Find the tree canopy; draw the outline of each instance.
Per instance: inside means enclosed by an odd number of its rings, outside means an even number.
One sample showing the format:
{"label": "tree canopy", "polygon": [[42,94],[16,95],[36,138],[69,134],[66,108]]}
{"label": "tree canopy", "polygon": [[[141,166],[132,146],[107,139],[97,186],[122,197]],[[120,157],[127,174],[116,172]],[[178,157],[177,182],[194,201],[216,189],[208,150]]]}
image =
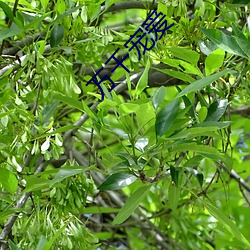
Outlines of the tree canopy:
{"label": "tree canopy", "polygon": [[[54,249],[139,249],[178,249],[239,250],[250,249],[250,170],[249,166],[250,156],[250,78],[249,74],[250,40],[250,17],[248,0],[209,1],[199,0],[120,1],[114,0],[8,0],[0,2],[0,176],[0,249],[20,250],[25,249],[43,250]],[[152,21],[154,29],[149,32],[145,25]],[[158,25],[165,21],[166,28],[160,33]],[[153,13],[162,13],[153,20]]]}

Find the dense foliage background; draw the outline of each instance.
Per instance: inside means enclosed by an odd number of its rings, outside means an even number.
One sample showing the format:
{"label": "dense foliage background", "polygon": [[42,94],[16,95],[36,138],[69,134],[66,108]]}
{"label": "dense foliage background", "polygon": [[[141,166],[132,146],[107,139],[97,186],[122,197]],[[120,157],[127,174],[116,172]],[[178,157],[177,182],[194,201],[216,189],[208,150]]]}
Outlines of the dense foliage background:
{"label": "dense foliage background", "polygon": [[[38,250],[59,249],[207,249],[250,249],[250,184],[249,152],[250,142],[249,70],[250,44],[250,17],[248,1],[244,0],[223,1],[209,0],[134,1],[98,0],[9,0],[0,2],[0,172],[0,249],[34,249]],[[174,24],[149,52],[145,53],[139,61],[137,49],[129,51],[123,45],[156,7],[167,16],[168,24]],[[117,85],[110,93],[111,84],[107,81],[102,84],[106,98],[102,102],[100,92],[93,83],[84,86],[118,48],[120,61],[128,52],[129,56],[124,62],[130,73],[119,67],[111,73],[117,62],[111,61],[99,75],[100,79],[107,73]],[[152,32],[148,37],[155,38]]]}

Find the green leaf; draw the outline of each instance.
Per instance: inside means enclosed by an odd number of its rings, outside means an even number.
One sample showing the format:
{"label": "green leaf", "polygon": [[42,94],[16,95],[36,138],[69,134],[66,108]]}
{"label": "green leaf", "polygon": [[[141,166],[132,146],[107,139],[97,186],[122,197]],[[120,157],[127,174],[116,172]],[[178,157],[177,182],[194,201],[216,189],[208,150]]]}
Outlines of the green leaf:
{"label": "green leaf", "polygon": [[203,75],[197,66],[193,66],[193,65],[187,62],[180,60],[179,61],[179,65],[183,67],[184,68],[184,72],[187,73],[194,74],[199,76],[202,77]]}
{"label": "green leaf", "polygon": [[207,115],[208,109],[204,106],[202,106],[198,112],[198,117],[200,122],[203,122],[205,119]]}
{"label": "green leaf", "polygon": [[53,115],[55,111],[58,107],[59,103],[57,100],[52,100],[49,104],[45,104],[44,107],[42,114],[42,124],[46,124],[50,119]]}
{"label": "green leaf", "polygon": [[219,121],[220,119],[224,114],[226,110],[228,104],[228,100],[226,99],[221,99],[223,100],[216,101],[209,106],[208,111],[207,118],[206,116],[205,122],[210,121]]}
{"label": "green leaf", "polygon": [[156,112],[158,108],[164,99],[166,92],[166,87],[162,86],[158,89],[157,90],[151,99],[153,106],[155,110]]}
{"label": "green leaf", "polygon": [[178,99],[174,99],[173,101],[160,111],[156,118],[155,126],[156,136],[161,136],[167,132],[174,122],[178,113],[179,107],[179,103]]}
{"label": "green leaf", "polygon": [[240,231],[233,221],[228,218],[223,212],[211,204],[200,199],[203,203],[210,214],[214,217],[220,222],[221,222],[226,229],[234,236],[239,240],[246,246],[249,248],[250,248],[250,243]]}
{"label": "green leaf", "polygon": [[186,167],[185,169],[193,175],[195,176],[199,183],[202,188],[202,186],[204,181],[204,177],[202,173],[193,168]]}
{"label": "green leaf", "polygon": [[238,55],[242,57],[246,57],[246,55],[241,48],[237,42],[236,38],[232,36],[229,36],[225,34],[221,31],[216,29],[208,29],[200,28],[201,32],[202,32],[213,42],[220,48],[232,54]]}
{"label": "green leaf", "polygon": [[111,207],[94,206],[89,206],[91,207],[84,207],[80,208],[81,215],[82,214],[97,214],[110,213],[114,213],[119,212],[120,209]]}
{"label": "green leaf", "polygon": [[51,183],[51,186],[55,184],[56,183],[60,182],[66,178],[68,178],[68,177],[76,175],[80,173],[85,172],[86,169],[82,167],[76,166],[78,167],[69,166],[67,167],[61,168],[58,172],[54,178]]}
{"label": "green leaf", "polygon": [[186,88],[177,95],[177,98],[187,94],[193,92],[197,91],[203,88],[217,80],[224,75],[230,72],[230,70],[225,70],[220,72],[219,72],[196,81],[187,86]]}
{"label": "green leaf", "polygon": [[121,114],[130,114],[135,112],[140,109],[140,105],[139,104],[131,103],[121,103],[123,104],[119,105],[119,109]]}
{"label": "green leaf", "polygon": [[200,163],[204,158],[202,155],[196,155],[186,161],[184,165],[185,169],[186,167],[189,168],[193,168],[194,166],[198,166]]}
{"label": "green leaf", "polygon": [[166,74],[168,74],[168,75],[181,80],[184,81],[191,83],[191,82],[195,81],[195,79],[187,74],[182,72],[171,69],[157,69],[157,70]]}
{"label": "green leaf", "polygon": [[145,185],[139,188],[131,195],[130,196],[127,201],[121,209],[117,215],[112,223],[113,224],[120,224],[123,222],[131,215],[141,202],[148,192],[151,186],[149,185]]}
{"label": "green leaf", "polygon": [[137,179],[135,176],[124,172],[121,172],[113,174],[106,179],[98,188],[100,190],[115,190],[120,189],[131,184],[132,183]]}
{"label": "green leaf", "polygon": [[6,219],[8,219],[9,216],[15,213],[22,212],[24,211],[23,207],[22,209],[18,208],[20,209],[15,209],[7,207],[5,211],[0,212],[0,222],[3,223],[4,223]]}
{"label": "green leaf", "polygon": [[12,21],[14,21],[14,17],[13,13],[11,9],[7,4],[2,1],[0,1],[0,8],[2,8],[6,16]]}
{"label": "green leaf", "polygon": [[249,57],[250,57],[250,43],[244,36],[244,39],[243,39],[239,37],[235,37],[236,40],[238,44],[245,54]]}
{"label": "green leaf", "polygon": [[21,248],[20,248],[16,245],[10,240],[8,241],[10,249],[11,250],[21,250]]}
{"label": "green leaf", "polygon": [[77,6],[70,9],[69,9],[57,17],[56,20],[55,19],[53,23],[57,23],[61,20],[68,16],[69,15],[70,15],[75,12],[79,10],[79,9],[83,7],[83,5],[81,4]]}
{"label": "green leaf", "polygon": [[217,129],[220,129],[228,127],[228,126],[233,123],[230,121],[216,122],[218,121],[203,121],[205,122],[198,123],[193,126],[194,127],[217,127]]}
{"label": "green leaf", "polygon": [[14,194],[16,191],[18,187],[18,181],[16,177],[12,172],[7,169],[3,168],[0,168],[0,182],[4,188],[5,189],[12,194]]}
{"label": "green leaf", "polygon": [[23,32],[24,30],[19,28],[19,27],[15,25],[10,28],[0,30],[0,42],[7,38],[14,36],[16,36]]}
{"label": "green leaf", "polygon": [[55,26],[54,27],[51,32],[50,41],[50,43],[51,47],[56,47],[61,41],[63,37],[64,33],[64,29],[62,25],[60,24],[59,24]]}
{"label": "green leaf", "polygon": [[178,144],[172,147],[170,152],[174,153],[175,152],[179,152],[185,150],[196,152],[215,161],[221,160],[230,168],[232,164],[230,161],[231,158],[229,157],[225,154],[219,152],[216,148],[205,145],[197,145],[197,144],[193,142],[191,143],[184,143],[183,146]]}
{"label": "green leaf", "polygon": [[168,202],[169,206],[173,211],[177,209],[178,202],[180,197],[180,189],[174,184],[176,183],[171,182],[168,190]]}
{"label": "green leaf", "polygon": [[178,186],[179,174],[179,172],[182,170],[179,168],[175,168],[177,167],[170,166],[170,172],[171,178],[173,182],[176,186]]}
{"label": "green leaf", "polygon": [[140,78],[138,82],[135,90],[134,97],[137,98],[142,91],[147,87],[148,83],[148,73],[150,66],[150,60],[148,60],[144,71]]}
{"label": "green leaf", "polygon": [[37,246],[36,249],[37,250],[43,250],[43,248],[46,244],[48,242],[45,236],[43,235],[41,235]]}
{"label": "green leaf", "polygon": [[77,109],[83,112],[85,112],[85,111],[81,102],[75,99],[71,98],[67,96],[65,96],[59,93],[55,92],[53,96],[54,96],[54,98],[62,102],[67,104],[72,107]]}
{"label": "green leaf", "polygon": [[207,76],[210,75],[220,69],[223,64],[224,61],[225,51],[221,49],[218,49],[209,54],[205,61],[205,72]]}
{"label": "green leaf", "polygon": [[196,66],[198,62],[200,55],[200,54],[195,51],[193,51],[189,49],[178,47],[174,48],[169,48],[168,50],[172,52],[174,56],[175,56],[186,61],[191,63],[191,64]]}
{"label": "green leaf", "polygon": [[37,176],[26,177],[26,187],[24,191],[25,192],[37,191],[42,190],[49,188],[51,184],[51,180],[46,179],[41,177],[38,178]]}
{"label": "green leaf", "polygon": [[46,9],[49,2],[49,0],[40,0],[41,4],[44,9]]}
{"label": "green leaf", "polygon": [[176,134],[171,136],[170,139],[188,139],[193,138],[195,137],[204,135],[205,136],[207,132],[214,131],[220,128],[216,127],[192,127],[187,129],[186,129]]}
{"label": "green leaf", "polygon": [[53,243],[65,229],[68,225],[70,223],[68,222],[69,223],[63,222],[65,223],[64,226],[63,226],[58,230],[54,233],[53,237],[46,243],[42,250],[47,250],[51,249],[51,248],[53,244]]}

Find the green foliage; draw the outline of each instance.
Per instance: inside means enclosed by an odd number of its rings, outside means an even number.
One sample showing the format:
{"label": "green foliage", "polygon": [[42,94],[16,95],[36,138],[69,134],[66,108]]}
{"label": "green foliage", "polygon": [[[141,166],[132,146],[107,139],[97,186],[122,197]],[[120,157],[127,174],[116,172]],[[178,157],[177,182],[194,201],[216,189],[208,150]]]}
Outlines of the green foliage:
{"label": "green foliage", "polygon": [[[147,4],[143,2],[107,0],[95,1],[62,0],[58,1],[0,1],[0,134],[0,245],[7,244],[10,249],[136,249],[250,249],[249,175],[250,141],[249,133],[250,67],[249,62],[248,1],[191,1],[187,0],[161,1]],[[142,57],[139,62],[137,49],[129,50],[123,45],[138,28],[153,8],[152,3],[165,15],[168,23],[175,23],[157,43],[152,50],[143,54],[143,47],[139,46]],[[113,60],[104,68],[117,86],[110,93],[111,83],[105,80],[102,85],[105,95],[104,101],[100,102],[100,90],[93,84],[85,85],[104,64],[118,47],[122,59],[128,52],[130,57],[122,63],[130,70],[130,75],[120,66],[111,74]],[[154,32],[146,38],[155,38]]]}

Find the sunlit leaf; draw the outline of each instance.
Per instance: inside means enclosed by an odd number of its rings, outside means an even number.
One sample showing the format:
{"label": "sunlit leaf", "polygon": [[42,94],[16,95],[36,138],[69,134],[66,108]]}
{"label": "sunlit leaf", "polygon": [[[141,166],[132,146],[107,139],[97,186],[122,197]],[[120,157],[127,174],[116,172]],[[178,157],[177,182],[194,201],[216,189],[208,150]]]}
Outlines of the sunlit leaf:
{"label": "sunlit leaf", "polygon": [[47,250],[51,249],[52,246],[54,242],[59,236],[61,234],[62,234],[66,227],[67,227],[69,223],[70,222],[66,223],[58,230],[57,230],[53,236],[54,237],[51,237],[49,241],[44,245],[43,250]]}
{"label": "sunlit leaf", "polygon": [[218,49],[209,54],[205,61],[205,69],[206,75],[210,75],[220,69],[223,64],[225,54],[224,50],[220,49]]}
{"label": "sunlit leaf", "polygon": [[246,57],[246,55],[237,42],[236,38],[235,37],[224,34],[222,31],[215,29],[208,29],[200,28],[201,31],[213,42],[220,48],[232,54],[239,55],[239,56]]}
{"label": "sunlit leaf", "polygon": [[100,190],[115,190],[120,189],[131,184],[132,183],[137,179],[134,175],[122,172],[117,173],[113,174],[106,179],[98,188]]}
{"label": "sunlit leaf", "polygon": [[52,181],[51,185],[56,184],[54,183],[60,182],[64,179],[69,177],[72,176],[76,175],[85,171],[84,167],[75,167],[71,166],[69,167],[65,167],[60,169]]}
{"label": "sunlit leaf", "polygon": [[204,122],[213,121],[217,122],[224,114],[226,110],[228,104],[228,100],[227,99],[224,99],[216,101],[210,105],[208,109],[208,113],[206,118]]}
{"label": "sunlit leaf", "polygon": [[189,85],[181,92],[176,96],[179,97],[180,97],[189,93],[194,92],[200,90],[208,85],[209,85],[217,80],[224,75],[230,72],[229,70],[224,70],[220,72],[219,72],[201,79],[194,82]]}
{"label": "sunlit leaf", "polygon": [[46,179],[41,177],[31,176],[26,178],[26,187],[24,191],[27,192],[34,191],[38,191],[43,190],[49,188],[51,184],[51,180]]}
{"label": "sunlit leaf", "polygon": [[6,16],[12,21],[14,20],[14,16],[12,11],[10,7],[5,3],[2,1],[0,1],[0,8],[2,8]]}
{"label": "sunlit leaf", "polygon": [[12,194],[14,194],[16,191],[18,187],[18,181],[16,177],[12,172],[7,169],[3,168],[0,168],[0,182],[5,189]]}
{"label": "sunlit leaf", "polygon": [[189,49],[178,47],[174,48],[170,48],[167,50],[170,50],[173,54],[175,56],[186,61],[191,63],[193,65],[197,65],[200,55],[195,51]]}
{"label": "sunlit leaf", "polygon": [[160,105],[164,99],[164,97],[166,93],[166,87],[162,86],[155,92],[155,93],[152,98],[151,98],[154,109],[157,110]]}
{"label": "sunlit leaf", "polygon": [[176,210],[177,208],[178,203],[180,196],[180,190],[176,185],[176,184],[172,182],[173,183],[170,183],[168,191],[168,202],[169,206],[172,210]]}
{"label": "sunlit leaf", "polygon": [[137,98],[142,91],[147,87],[148,83],[148,73],[150,66],[150,60],[148,60],[144,71],[141,76],[137,84],[135,92],[135,98]]}

